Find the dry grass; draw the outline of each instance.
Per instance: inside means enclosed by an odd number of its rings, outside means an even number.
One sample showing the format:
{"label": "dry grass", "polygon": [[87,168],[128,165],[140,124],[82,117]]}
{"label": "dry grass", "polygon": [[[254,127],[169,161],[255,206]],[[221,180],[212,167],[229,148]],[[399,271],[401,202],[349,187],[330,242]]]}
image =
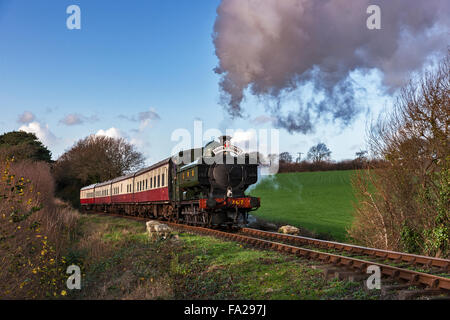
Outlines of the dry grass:
{"label": "dry grass", "polygon": [[53,297],[65,294],[63,285],[65,276],[64,261],[61,252],[72,236],[70,231],[78,219],[78,212],[53,200],[54,185],[48,164],[41,162],[24,162],[17,163],[11,160],[0,163],[2,177],[0,184],[0,299],[20,299]]}

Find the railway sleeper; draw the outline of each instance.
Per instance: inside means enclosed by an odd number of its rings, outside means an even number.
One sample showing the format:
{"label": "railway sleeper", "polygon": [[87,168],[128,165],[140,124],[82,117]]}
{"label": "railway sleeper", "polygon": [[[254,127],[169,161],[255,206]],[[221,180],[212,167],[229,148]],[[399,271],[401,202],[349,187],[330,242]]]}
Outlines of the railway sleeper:
{"label": "railway sleeper", "polygon": [[364,274],[353,271],[336,271],[334,277],[339,279],[340,280],[346,280],[354,282],[358,282],[362,281],[367,280],[367,279],[369,275],[368,274]]}
{"label": "railway sleeper", "polygon": [[424,289],[420,290],[402,290],[397,293],[397,296],[399,300],[409,300],[421,297],[431,296],[435,296],[443,294],[443,290],[431,289]]}

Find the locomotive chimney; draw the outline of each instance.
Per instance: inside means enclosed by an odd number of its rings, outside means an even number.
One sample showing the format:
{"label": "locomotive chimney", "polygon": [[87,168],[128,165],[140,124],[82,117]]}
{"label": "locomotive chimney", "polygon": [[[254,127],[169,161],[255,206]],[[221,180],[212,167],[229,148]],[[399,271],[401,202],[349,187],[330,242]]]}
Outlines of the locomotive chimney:
{"label": "locomotive chimney", "polygon": [[219,136],[219,140],[221,144],[225,147],[226,147],[226,142],[230,142],[231,138],[231,136],[227,136],[225,135],[220,137]]}

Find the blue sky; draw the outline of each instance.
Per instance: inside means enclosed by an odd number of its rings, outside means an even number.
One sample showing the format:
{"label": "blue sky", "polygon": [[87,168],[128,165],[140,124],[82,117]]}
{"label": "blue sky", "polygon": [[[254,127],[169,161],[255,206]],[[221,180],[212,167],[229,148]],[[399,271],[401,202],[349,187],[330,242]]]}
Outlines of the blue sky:
{"label": "blue sky", "polygon": [[[219,62],[211,39],[219,0],[101,1],[49,1],[0,0],[0,133],[20,129],[36,132],[50,149],[55,159],[78,140],[90,134],[103,133],[115,136],[119,135],[136,144],[138,150],[144,153],[149,164],[168,156],[177,142],[171,140],[171,133],[179,127],[192,131],[194,119],[202,119],[204,128],[271,128],[270,122],[260,123],[254,120],[265,116],[264,107],[255,97],[248,95],[244,103],[248,118],[231,121],[219,103],[219,77],[213,71]],[[382,75],[373,71],[369,76],[359,78],[359,83],[368,90],[364,99],[370,111],[361,113],[353,124],[344,129],[334,123],[321,124],[313,135],[292,134],[280,129],[280,151],[301,152],[306,153],[311,146],[323,140],[330,148],[334,160],[354,158],[354,153],[363,148],[366,122],[383,108],[390,108],[391,98],[384,96],[379,84]],[[68,30],[66,26],[66,7],[75,3],[81,7],[81,30]]]}

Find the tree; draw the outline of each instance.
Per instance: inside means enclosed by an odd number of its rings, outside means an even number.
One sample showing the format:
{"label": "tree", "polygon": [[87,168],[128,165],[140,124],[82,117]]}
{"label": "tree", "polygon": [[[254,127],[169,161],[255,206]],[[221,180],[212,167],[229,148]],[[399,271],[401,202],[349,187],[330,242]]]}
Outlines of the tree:
{"label": "tree", "polygon": [[79,206],[79,189],[84,186],[112,179],[138,169],[142,167],[144,163],[144,157],[140,152],[136,151],[134,146],[122,138],[115,138],[91,135],[79,141],[69,150],[62,155],[56,162],[54,169],[54,174],[57,185],[57,195],[67,200],[71,201],[73,205]]}
{"label": "tree", "polygon": [[22,160],[29,159],[35,161],[40,161],[51,162],[51,153],[38,139],[34,133],[29,133],[22,131],[14,131],[0,135],[0,153],[3,158],[11,158],[13,157],[17,160]]}
{"label": "tree", "polygon": [[356,159],[361,160],[362,160],[366,159],[368,151],[364,150],[360,150],[360,151],[355,153]]}
{"label": "tree", "polygon": [[331,155],[331,151],[328,148],[324,143],[320,143],[315,146],[311,147],[309,151],[308,150],[307,158],[315,163],[321,162],[325,160],[329,160]]}
{"label": "tree", "polygon": [[282,152],[279,156],[279,161],[282,162],[287,163],[291,163],[292,161],[292,157],[290,153],[288,152]]}
{"label": "tree", "polygon": [[425,73],[420,79],[413,79],[402,89],[394,106],[393,112],[381,118],[372,126],[368,139],[371,153],[388,164],[384,168],[361,172],[353,181],[354,187],[358,201],[356,208],[354,223],[350,231],[351,236],[363,245],[391,250],[411,252],[421,254],[445,257],[449,256],[450,208],[450,157],[449,136],[450,114],[450,51],[435,71]]}

